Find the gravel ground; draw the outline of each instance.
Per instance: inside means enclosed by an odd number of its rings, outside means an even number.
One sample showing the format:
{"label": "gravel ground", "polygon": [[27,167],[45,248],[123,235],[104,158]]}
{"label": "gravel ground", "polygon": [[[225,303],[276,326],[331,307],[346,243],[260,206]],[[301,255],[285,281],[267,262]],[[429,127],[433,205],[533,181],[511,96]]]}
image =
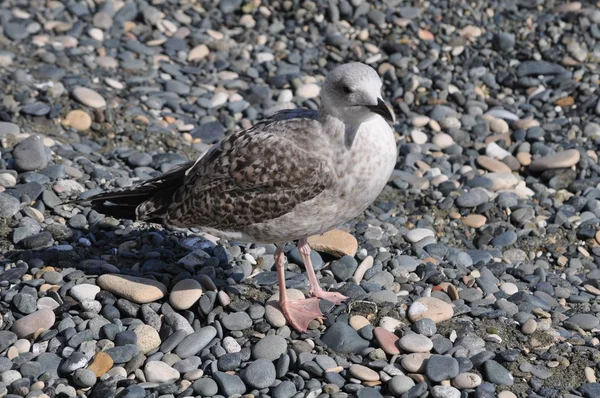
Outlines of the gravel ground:
{"label": "gravel ground", "polygon": [[[585,2],[484,0],[467,2],[376,0],[283,1],[93,0],[83,1],[4,0],[0,2],[0,363],[0,397],[201,397],[220,396],[275,397],[432,397],[436,398],[599,397],[600,327],[600,104],[599,99],[600,5]],[[313,256],[322,284],[352,297],[350,304],[336,307],[321,302],[326,317],[301,335],[287,327],[278,307],[272,246],[220,242],[188,230],[168,230],[159,226],[106,217],[83,205],[63,205],[65,201],[145,180],[199,155],[224,136],[278,110],[297,107],[316,108],[323,76],[337,64],[355,60],[372,65],[384,79],[385,97],[394,104],[399,158],[392,179],[378,200],[358,220],[330,234],[312,239]],[[289,245],[287,284],[300,295],[309,287],[297,250]]]}

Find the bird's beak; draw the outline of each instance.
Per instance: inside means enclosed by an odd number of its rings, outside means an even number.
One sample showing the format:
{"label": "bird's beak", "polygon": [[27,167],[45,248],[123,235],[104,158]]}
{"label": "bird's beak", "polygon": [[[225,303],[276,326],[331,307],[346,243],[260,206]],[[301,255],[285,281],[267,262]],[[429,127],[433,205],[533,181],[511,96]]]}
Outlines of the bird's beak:
{"label": "bird's beak", "polygon": [[392,123],[395,123],[395,116],[393,111],[391,107],[382,99],[378,98],[376,105],[366,105],[367,108],[372,112],[377,114],[381,116],[386,120]]}

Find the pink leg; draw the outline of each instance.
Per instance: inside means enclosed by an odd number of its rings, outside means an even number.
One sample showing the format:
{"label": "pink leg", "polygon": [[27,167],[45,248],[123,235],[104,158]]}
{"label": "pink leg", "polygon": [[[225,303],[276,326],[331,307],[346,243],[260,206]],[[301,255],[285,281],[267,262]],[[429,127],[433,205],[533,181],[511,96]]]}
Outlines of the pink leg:
{"label": "pink leg", "polygon": [[311,249],[306,238],[301,238],[298,243],[298,249],[302,258],[303,259],[308,276],[310,285],[310,292],[313,297],[325,299],[338,305],[348,298],[340,293],[336,292],[327,292],[322,289],[316,277],[316,275],[310,259],[310,255]]}
{"label": "pink leg", "polygon": [[278,247],[275,256],[275,261],[278,277],[280,297],[279,300],[279,305],[287,320],[292,327],[301,332],[306,331],[310,322],[314,319],[319,318],[323,316],[319,308],[318,302],[318,298],[314,298],[298,300],[289,300],[287,295],[285,279],[285,272],[284,268],[285,258],[282,247]]}

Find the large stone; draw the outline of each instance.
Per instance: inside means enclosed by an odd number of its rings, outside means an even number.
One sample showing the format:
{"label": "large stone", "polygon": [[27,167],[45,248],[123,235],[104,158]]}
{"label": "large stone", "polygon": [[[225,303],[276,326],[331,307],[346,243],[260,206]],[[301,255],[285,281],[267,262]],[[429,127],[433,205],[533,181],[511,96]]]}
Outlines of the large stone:
{"label": "large stone", "polygon": [[451,305],[439,299],[432,297],[422,297],[413,302],[409,308],[408,312],[408,316],[411,322],[415,322],[419,320],[428,318],[433,320],[436,323],[451,319],[454,313]]}
{"label": "large stone", "polygon": [[108,274],[100,276],[97,280],[97,284],[103,289],[134,302],[140,304],[149,303],[161,299],[166,294],[167,290],[165,285],[155,280],[145,278],[126,275]]}
{"label": "large stone", "polygon": [[332,255],[336,257],[342,257],[346,255],[353,257],[355,255],[358,248],[358,243],[355,237],[345,231],[337,230],[333,230],[320,235],[312,236],[308,238],[308,242],[311,248],[314,250]]}
{"label": "large stone", "polygon": [[12,325],[12,331],[20,338],[31,338],[39,329],[48,330],[55,324],[55,315],[53,311],[46,309],[42,309],[19,319]]}

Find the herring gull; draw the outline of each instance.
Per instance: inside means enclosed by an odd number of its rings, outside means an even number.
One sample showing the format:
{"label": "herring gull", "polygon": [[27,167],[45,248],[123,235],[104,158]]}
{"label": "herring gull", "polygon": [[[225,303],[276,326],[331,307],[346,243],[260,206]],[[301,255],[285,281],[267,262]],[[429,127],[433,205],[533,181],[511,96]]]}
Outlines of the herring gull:
{"label": "herring gull", "polygon": [[[323,316],[317,302],[323,298],[338,305],[347,298],[341,294],[324,290],[317,279],[311,261],[307,237],[324,233],[349,221],[364,211],[384,188],[395,166],[397,151],[393,130],[387,122],[395,122],[394,113],[381,97],[382,82],[373,68],[361,63],[348,63],[337,67],[326,77],[321,92],[321,105],[319,111],[303,110],[284,110],[260,121],[249,129],[232,133],[194,162],[186,163],[160,176],[143,182],[131,188],[104,193],[86,199],[97,210],[113,216],[160,223],[176,227],[194,227],[224,239],[247,242],[276,244],[275,260],[279,286],[279,304],[288,322],[298,331],[306,331],[310,321]],[[309,278],[311,299],[291,300],[286,294],[284,242],[298,239],[298,248]]]}

